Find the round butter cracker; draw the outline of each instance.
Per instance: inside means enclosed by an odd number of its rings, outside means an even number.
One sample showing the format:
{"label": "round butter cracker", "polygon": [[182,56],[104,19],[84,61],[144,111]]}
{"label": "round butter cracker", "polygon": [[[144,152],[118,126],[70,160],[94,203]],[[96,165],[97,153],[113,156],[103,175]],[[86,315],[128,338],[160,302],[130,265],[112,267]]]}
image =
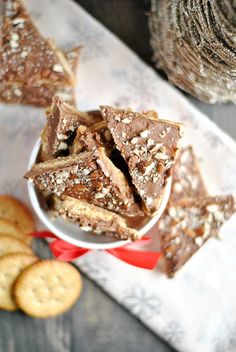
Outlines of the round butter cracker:
{"label": "round butter cracker", "polygon": [[0,236],[0,257],[7,254],[16,253],[24,253],[33,254],[32,249],[24,242],[20,240],[20,239],[5,235],[1,235],[3,236]]}
{"label": "round butter cracker", "polygon": [[19,308],[29,315],[34,317],[45,318],[58,315],[67,311],[77,300],[80,295],[82,287],[82,283],[81,276],[78,271],[70,264],[65,262],[54,260],[42,260],[32,265],[21,273],[14,284],[13,291],[14,298]]}
{"label": "round butter cracker", "polygon": [[0,218],[3,218],[13,222],[15,224],[20,227],[21,230],[26,234],[34,231],[35,229],[35,222],[30,210],[26,207],[27,206],[18,200],[10,196],[6,195],[0,195]]}
{"label": "round butter cracker", "polygon": [[21,230],[19,226],[18,226],[12,222],[6,219],[0,218],[0,237],[3,235],[5,235],[20,239],[21,240],[28,244],[30,244],[32,241],[32,237],[27,235]]}
{"label": "round butter cracker", "polygon": [[17,306],[14,301],[12,295],[12,286],[14,282],[18,276],[21,271],[39,259],[35,256],[30,254],[17,253],[15,254],[9,254],[1,257],[0,260],[0,309],[12,311],[17,309]]}

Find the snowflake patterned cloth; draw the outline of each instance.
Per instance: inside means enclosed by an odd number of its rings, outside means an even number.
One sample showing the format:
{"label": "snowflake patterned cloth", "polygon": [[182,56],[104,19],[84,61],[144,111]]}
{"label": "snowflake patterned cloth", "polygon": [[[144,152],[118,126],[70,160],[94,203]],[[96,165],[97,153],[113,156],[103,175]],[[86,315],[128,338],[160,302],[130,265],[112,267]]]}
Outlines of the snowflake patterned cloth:
{"label": "snowflake patterned cloth", "polygon": [[[100,105],[108,104],[140,110],[145,109],[157,109],[160,116],[182,121],[187,125],[184,143],[193,145],[201,166],[210,194],[236,193],[236,144],[205,116],[195,109],[179,92],[164,81],[113,35],[77,5],[67,0],[41,0],[39,8],[37,0],[26,0],[26,4],[40,30],[45,37],[53,37],[59,46],[66,49],[79,44],[84,45],[78,79],[77,95],[79,108],[83,110],[96,108]],[[151,329],[167,341],[179,351],[192,352],[236,352],[236,298],[235,272],[236,264],[236,215],[222,229],[221,234],[224,241],[210,240],[173,279],[168,279],[157,270],[150,271],[133,267],[104,252],[90,252],[76,262],[80,269]],[[22,177],[27,168],[27,163],[32,148],[45,121],[44,112],[40,109],[29,107],[0,105],[0,140],[2,152],[0,156],[0,186],[1,192],[12,194],[28,202],[26,184]],[[155,237],[155,228],[151,235]]]}

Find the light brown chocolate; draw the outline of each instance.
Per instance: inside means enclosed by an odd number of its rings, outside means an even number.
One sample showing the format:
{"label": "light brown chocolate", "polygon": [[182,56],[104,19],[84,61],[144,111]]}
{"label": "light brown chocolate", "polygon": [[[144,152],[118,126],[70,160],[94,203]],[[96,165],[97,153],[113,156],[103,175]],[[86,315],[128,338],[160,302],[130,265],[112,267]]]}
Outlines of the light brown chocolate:
{"label": "light brown chocolate", "polygon": [[136,216],[142,213],[139,207],[135,202],[131,189],[123,173],[118,169],[114,165],[106,155],[103,148],[99,148],[96,152],[85,152],[67,157],[59,158],[34,165],[32,169],[24,176],[32,181],[39,190],[43,191],[47,190],[58,195],[68,195],[88,202],[106,209],[120,213],[126,216]]}
{"label": "light brown chocolate", "polygon": [[63,203],[63,208],[66,213],[68,217],[79,223],[82,230],[87,231],[92,231],[96,234],[102,234],[115,237],[124,240],[129,239],[133,241],[140,237],[139,233],[135,230],[128,227],[124,218],[119,215],[107,210],[101,208],[83,201],[70,197],[65,197]]}
{"label": "light brown chocolate", "polygon": [[[53,97],[56,95],[62,98],[63,100],[71,105],[75,105],[75,99],[74,88],[69,86],[61,85],[50,84],[46,83],[42,84],[33,83],[9,83],[5,82],[0,84],[0,101],[6,103],[23,104],[32,105],[40,107],[47,107],[51,105]],[[77,47],[72,49],[67,52],[65,52],[65,56],[72,70],[75,77],[76,77],[78,68],[79,58],[81,47]]]}
{"label": "light brown chocolate", "polygon": [[182,198],[186,197],[190,197],[197,198],[207,196],[207,192],[200,171],[196,157],[191,146],[190,146],[180,150],[180,151],[173,169],[172,176],[172,185],[170,197],[169,202],[174,202]]}
{"label": "light brown chocolate", "polygon": [[0,101],[11,104],[22,104],[31,105],[39,107],[48,107],[51,103],[52,99],[55,95],[59,96],[69,103],[73,105],[75,104],[74,97],[74,89],[71,87],[62,87],[53,85],[45,84],[19,84],[21,83],[14,84],[0,83]]}
{"label": "light brown chocolate", "polygon": [[2,8],[3,13],[2,36],[0,81],[10,84],[22,83],[34,84],[32,83],[43,84],[65,84],[71,85],[75,84],[74,76],[62,52],[58,51],[53,42],[44,39],[39,33],[21,2],[18,0],[3,1]]}
{"label": "light brown chocolate", "polygon": [[115,148],[114,142],[111,134],[109,130],[106,125],[105,120],[97,123],[90,127],[82,126],[78,127],[76,136],[73,143],[71,150],[71,154],[77,154],[83,151],[92,151],[97,149],[100,147],[104,147],[107,153],[112,151],[113,148]]}
{"label": "light brown chocolate", "polygon": [[235,199],[230,195],[225,196],[211,197],[205,197],[196,199],[190,198],[183,198],[175,203],[171,204],[167,209],[162,217],[159,221],[158,225],[161,238],[161,250],[164,256],[167,275],[171,277],[199,250],[209,238],[218,236],[221,227],[232,215],[235,211]]}
{"label": "light brown chocolate", "polygon": [[182,135],[183,124],[158,119],[156,111],[149,111],[142,113],[134,112],[130,110],[118,109],[107,106],[101,106],[100,109],[115,142],[116,146],[121,153],[128,166],[132,181],[145,206],[145,209],[148,214],[154,214],[159,208],[165,185],[175,161],[176,155],[178,148],[178,143]]}
{"label": "light brown chocolate", "polygon": [[53,99],[51,106],[47,111],[48,130],[47,134],[48,142],[48,151],[51,158],[56,157],[60,155],[69,155],[69,147],[71,146],[76,135],[77,128],[82,125],[83,126],[90,126],[97,122],[97,116],[92,113],[90,114],[76,110],[74,107],[68,104],[62,99],[56,96]]}
{"label": "light brown chocolate", "polygon": [[44,39],[38,32],[20,1],[15,0],[13,1],[3,1],[2,8],[3,15],[2,34],[2,44],[0,52],[0,102],[8,103],[34,105],[40,107],[48,107],[51,103],[53,96],[58,95],[71,104],[75,105],[74,88],[76,80],[79,58],[81,47],[74,48],[64,53],[57,49],[52,41]]}

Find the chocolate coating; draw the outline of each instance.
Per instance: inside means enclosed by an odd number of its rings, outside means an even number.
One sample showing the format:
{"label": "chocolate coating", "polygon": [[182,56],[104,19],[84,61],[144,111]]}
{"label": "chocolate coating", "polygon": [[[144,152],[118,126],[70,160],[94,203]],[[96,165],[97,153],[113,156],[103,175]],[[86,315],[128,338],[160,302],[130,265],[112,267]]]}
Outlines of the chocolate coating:
{"label": "chocolate coating", "polygon": [[158,119],[157,114],[153,111],[142,113],[133,112],[129,110],[118,109],[107,106],[101,106],[101,112],[112,135],[117,148],[120,151],[128,166],[132,181],[145,206],[147,214],[153,214],[158,210],[160,202],[162,198],[164,188],[173,166],[178,148],[178,143],[182,135],[182,131],[183,125],[169,121]]}

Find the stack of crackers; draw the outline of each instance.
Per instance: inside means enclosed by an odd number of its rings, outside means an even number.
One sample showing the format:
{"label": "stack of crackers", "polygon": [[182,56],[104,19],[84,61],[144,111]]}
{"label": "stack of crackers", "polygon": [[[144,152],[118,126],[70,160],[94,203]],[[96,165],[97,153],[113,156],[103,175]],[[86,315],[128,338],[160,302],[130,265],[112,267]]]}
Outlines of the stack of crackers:
{"label": "stack of crackers", "polygon": [[74,89],[76,82],[76,75],[78,67],[78,63],[80,47],[74,48],[68,52],[64,52],[58,49],[52,40],[43,38],[38,31],[20,0],[14,0],[10,1],[3,1],[1,5],[2,17],[1,28],[0,69],[0,102],[27,104],[43,107],[49,106],[54,95],[57,94],[61,96],[66,100],[74,104]]}
{"label": "stack of crackers", "polygon": [[86,113],[77,110],[68,104],[59,97],[55,97],[50,108],[46,111],[47,123],[42,133],[42,143],[39,160],[25,176],[29,180],[34,183],[38,190],[49,197],[58,213],[78,223],[83,230],[116,237],[120,239],[127,239],[136,240],[141,236],[137,230],[128,226],[128,218],[153,216],[159,209],[165,192],[165,188],[175,162],[178,149],[178,143],[182,136],[183,125],[179,123],[160,119],[155,111],[149,111],[141,113],[105,106],[100,107],[100,111]]}
{"label": "stack of crackers", "polygon": [[67,263],[54,260],[41,260],[32,252],[31,243],[32,237],[28,235],[35,230],[35,224],[32,215],[27,207],[17,199],[4,195],[0,197],[0,309],[13,311],[19,308],[27,314],[36,317],[44,318],[62,313],[69,309],[76,301],[80,294],[82,285],[80,274],[73,266]]}

